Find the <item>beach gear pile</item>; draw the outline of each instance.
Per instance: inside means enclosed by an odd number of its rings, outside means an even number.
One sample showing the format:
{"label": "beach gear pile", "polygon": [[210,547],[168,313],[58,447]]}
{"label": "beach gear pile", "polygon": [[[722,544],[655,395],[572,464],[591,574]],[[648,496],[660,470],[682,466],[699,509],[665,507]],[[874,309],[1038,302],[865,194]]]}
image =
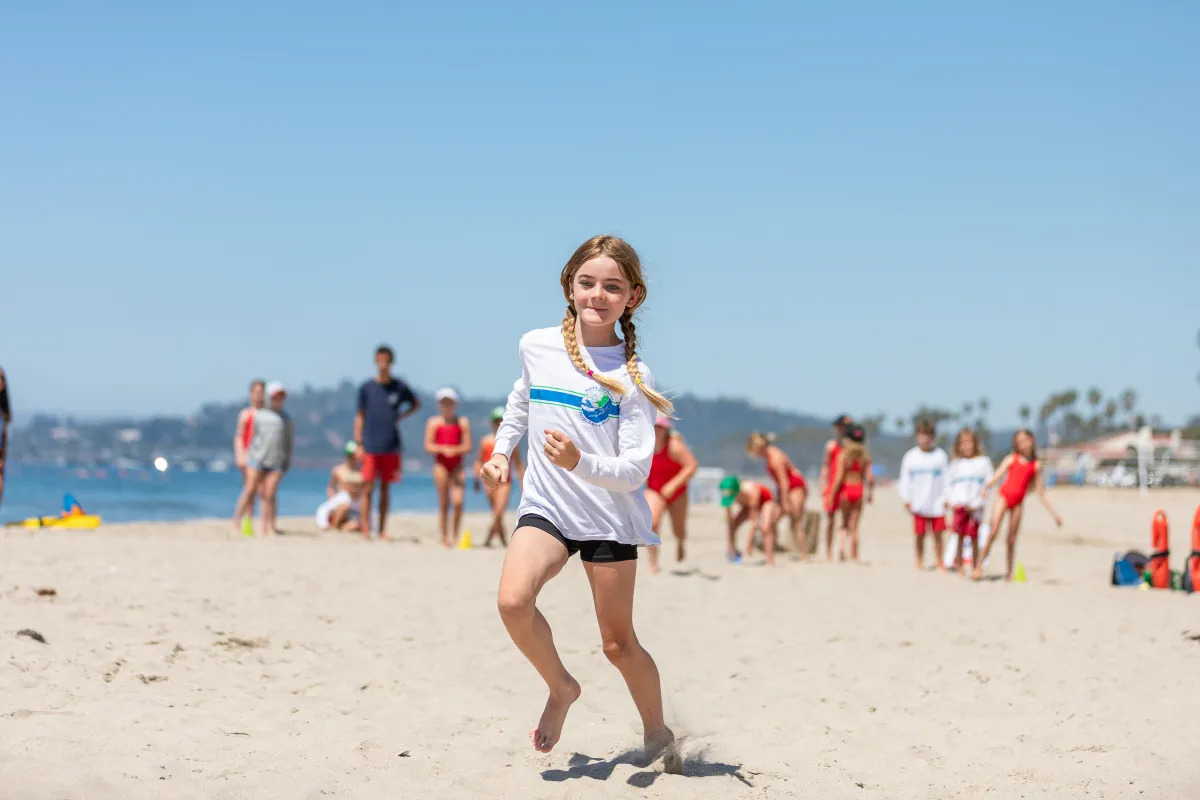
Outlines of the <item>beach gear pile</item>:
{"label": "beach gear pile", "polygon": [[1151,552],[1148,556],[1136,551],[1115,554],[1112,567],[1111,582],[1113,586],[1136,586],[1149,589],[1171,589],[1191,594],[1200,588],[1200,507],[1198,507],[1192,523],[1190,551],[1180,571],[1171,571],[1170,566],[1169,527],[1166,513],[1160,510],[1153,515],[1151,530]]}

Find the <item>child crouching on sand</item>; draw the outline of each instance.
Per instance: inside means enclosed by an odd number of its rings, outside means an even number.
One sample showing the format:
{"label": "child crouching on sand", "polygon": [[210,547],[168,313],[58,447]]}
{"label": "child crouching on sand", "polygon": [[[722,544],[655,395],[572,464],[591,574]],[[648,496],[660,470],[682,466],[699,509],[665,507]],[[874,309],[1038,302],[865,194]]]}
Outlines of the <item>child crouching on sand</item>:
{"label": "child crouching on sand", "polygon": [[916,568],[922,570],[925,545],[925,534],[930,530],[934,538],[934,560],[938,571],[946,571],[941,559],[942,535],[945,529],[945,500],[944,496],[945,474],[949,459],[944,450],[936,446],[936,429],[932,422],[923,419],[917,426],[917,446],[907,452],[901,462],[898,488],[901,499],[912,516],[915,536]]}
{"label": "child crouching on sand", "polygon": [[[761,534],[767,565],[773,566],[777,535],[777,524],[782,514],[782,509],[768,486],[748,480],[743,481],[731,474],[720,482],[721,505],[725,510],[727,522],[727,558],[734,563],[740,563],[744,557],[752,555],[756,534]],[[748,520],[750,524],[744,555],[736,550],[736,532]],[[735,514],[730,507],[739,505]]]}

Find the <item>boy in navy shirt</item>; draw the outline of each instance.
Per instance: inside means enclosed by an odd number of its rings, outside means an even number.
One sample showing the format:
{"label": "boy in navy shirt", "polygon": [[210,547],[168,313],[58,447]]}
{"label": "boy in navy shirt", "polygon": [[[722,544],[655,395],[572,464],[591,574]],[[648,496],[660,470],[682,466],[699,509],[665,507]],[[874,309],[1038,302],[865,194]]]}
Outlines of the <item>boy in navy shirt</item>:
{"label": "boy in navy shirt", "polygon": [[402,445],[398,422],[420,410],[420,401],[405,383],[393,377],[390,372],[394,358],[392,350],[386,346],[381,346],[375,351],[376,376],[359,387],[357,410],[354,427],[354,439],[362,456],[362,476],[365,487],[359,500],[364,539],[370,536],[371,505],[375,483],[379,482],[380,488],[378,532],[381,539],[386,539],[386,520],[390,498],[390,485],[400,479]]}

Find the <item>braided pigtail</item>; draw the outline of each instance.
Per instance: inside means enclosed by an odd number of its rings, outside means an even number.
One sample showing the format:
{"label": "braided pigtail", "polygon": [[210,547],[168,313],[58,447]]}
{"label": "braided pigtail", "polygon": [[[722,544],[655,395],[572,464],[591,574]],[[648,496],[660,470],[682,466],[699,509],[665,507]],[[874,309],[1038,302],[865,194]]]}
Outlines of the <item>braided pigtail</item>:
{"label": "braided pigtail", "polygon": [[626,389],[620,381],[596,372],[591,369],[584,358],[577,341],[576,328],[577,313],[573,306],[568,305],[566,314],[562,323],[562,332],[565,348],[575,367],[605,389],[614,397],[621,397],[625,395]]}
{"label": "braided pigtail", "polygon": [[641,378],[636,351],[636,328],[631,311],[621,317],[620,322],[624,339],[626,365],[629,376],[636,386],[659,412],[668,416],[672,416],[674,411],[674,404],[666,397],[645,384]]}

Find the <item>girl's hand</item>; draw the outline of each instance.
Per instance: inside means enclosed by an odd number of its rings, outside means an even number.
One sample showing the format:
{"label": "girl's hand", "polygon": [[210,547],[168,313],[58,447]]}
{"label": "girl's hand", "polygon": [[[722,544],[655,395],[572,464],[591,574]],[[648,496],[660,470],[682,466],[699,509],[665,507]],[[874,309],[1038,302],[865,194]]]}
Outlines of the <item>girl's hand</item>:
{"label": "girl's hand", "polygon": [[545,456],[554,464],[569,471],[574,469],[581,457],[581,453],[575,444],[563,433],[556,429],[545,431],[546,439],[544,447]]}
{"label": "girl's hand", "polygon": [[495,453],[480,470],[479,477],[489,489],[493,489],[507,480],[509,472],[509,459],[501,453]]}
{"label": "girl's hand", "polygon": [[1063,526],[1063,520],[1061,516],[1056,515],[1055,519],[1056,523],[1056,526],[1060,528]]}

